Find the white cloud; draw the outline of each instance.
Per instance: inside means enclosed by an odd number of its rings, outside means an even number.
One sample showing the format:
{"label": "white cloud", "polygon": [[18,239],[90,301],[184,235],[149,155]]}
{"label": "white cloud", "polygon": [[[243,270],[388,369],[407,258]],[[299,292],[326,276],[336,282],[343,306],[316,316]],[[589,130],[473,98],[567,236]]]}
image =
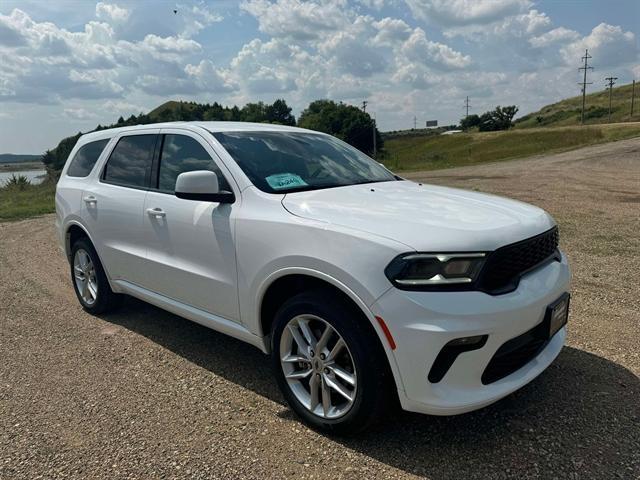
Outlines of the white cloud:
{"label": "white cloud", "polygon": [[356,0],[357,2],[358,3],[370,8],[377,10],[381,10],[385,5],[385,0]]}
{"label": "white cloud", "polygon": [[548,47],[549,46],[560,43],[564,43],[577,40],[580,36],[576,31],[561,27],[559,27],[535,37],[530,37],[529,42],[533,47],[538,48]]}
{"label": "white cloud", "polygon": [[561,49],[561,53],[566,63],[574,65],[580,61],[580,57],[584,55],[585,49],[589,49],[589,53],[593,58],[590,63],[597,67],[609,67],[630,62],[634,62],[638,60],[639,56],[639,48],[634,33],[629,31],[625,32],[620,26],[615,26],[604,23],[602,23],[593,28],[590,34],[576,41]]}
{"label": "white cloud", "polygon": [[241,4],[240,8],[255,17],[258,22],[260,31],[278,38],[290,38],[300,41],[316,39],[329,32],[336,31],[348,24],[348,9],[344,0],[328,0],[318,3],[312,1],[304,2],[297,0],[278,0],[273,3],[267,0],[246,0]]}
{"label": "white cloud", "polygon": [[467,55],[461,53],[444,44],[428,40],[425,33],[422,29],[416,28],[401,48],[401,52],[410,60],[414,62],[423,62],[436,68],[445,69],[460,69],[468,66],[471,62],[471,58]]}
{"label": "white cloud", "polygon": [[125,100],[109,100],[101,104],[101,110],[109,112],[115,115],[130,114],[138,114],[144,112],[146,112],[150,109],[141,105],[135,104]]}
{"label": "white cloud", "polygon": [[532,2],[528,0],[406,0],[407,4],[415,17],[445,27],[488,24],[508,16],[523,12],[529,8]]}
{"label": "white cloud", "polygon": [[126,8],[120,7],[115,4],[110,4],[102,2],[98,2],[96,5],[95,10],[96,17],[111,20],[115,22],[122,22],[126,21],[129,17],[130,13]]}
{"label": "white cloud", "polygon": [[93,119],[97,117],[94,113],[90,112],[83,108],[65,108],[62,113],[67,117],[71,119],[78,120],[82,120]]}
{"label": "white cloud", "polygon": [[209,26],[223,21],[223,16],[209,9],[209,7],[203,4],[201,5],[193,5],[189,6],[178,4],[176,8],[179,14],[176,15],[182,24],[181,36],[186,37],[192,37]]}
{"label": "white cloud", "polygon": [[400,19],[395,19],[386,17],[381,20],[377,21],[372,24],[377,31],[377,33],[373,39],[373,43],[377,45],[383,45],[392,46],[404,41],[411,35],[412,30],[406,22]]}

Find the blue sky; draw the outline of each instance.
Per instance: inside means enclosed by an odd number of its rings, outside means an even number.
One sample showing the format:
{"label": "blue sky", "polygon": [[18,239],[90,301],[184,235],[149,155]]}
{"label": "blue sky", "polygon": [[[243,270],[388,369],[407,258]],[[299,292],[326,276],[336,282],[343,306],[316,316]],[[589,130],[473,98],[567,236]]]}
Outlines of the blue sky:
{"label": "blue sky", "polygon": [[640,78],[639,32],[640,4],[638,0],[589,1],[585,0],[327,0],[157,1],[86,1],[4,0],[0,5],[0,152],[37,153],[56,145],[60,138],[117,120],[118,116],[147,111],[171,98],[242,105],[249,101],[286,99],[297,115],[313,99],[328,98],[358,105],[366,99],[382,130],[411,128],[415,115],[420,125],[430,118],[444,124],[460,120],[464,98],[469,95],[473,112],[480,113],[499,104],[518,104],[522,114],[559,99],[578,94],[579,62],[586,47],[593,56],[592,91],[604,88],[604,77],[614,74],[622,84]]}

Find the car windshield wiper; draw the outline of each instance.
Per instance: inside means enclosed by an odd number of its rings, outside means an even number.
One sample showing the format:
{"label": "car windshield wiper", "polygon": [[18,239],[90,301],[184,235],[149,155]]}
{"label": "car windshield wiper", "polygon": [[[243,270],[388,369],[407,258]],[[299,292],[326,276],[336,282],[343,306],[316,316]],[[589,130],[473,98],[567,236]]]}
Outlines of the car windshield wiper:
{"label": "car windshield wiper", "polygon": [[309,185],[292,187],[285,190],[280,190],[273,193],[285,194],[316,190],[350,186],[366,184],[375,183],[379,183],[392,181],[396,181],[399,179],[385,179],[383,180],[367,180],[351,183],[325,184],[327,185]]}

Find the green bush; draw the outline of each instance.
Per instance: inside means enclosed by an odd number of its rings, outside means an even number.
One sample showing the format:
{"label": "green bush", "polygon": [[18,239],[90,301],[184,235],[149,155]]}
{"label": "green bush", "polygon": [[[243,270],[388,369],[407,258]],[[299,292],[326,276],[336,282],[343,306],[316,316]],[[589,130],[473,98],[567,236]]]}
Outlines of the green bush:
{"label": "green bush", "polygon": [[17,174],[13,174],[5,183],[4,188],[11,189],[25,190],[31,183],[26,176],[20,174],[16,175]]}

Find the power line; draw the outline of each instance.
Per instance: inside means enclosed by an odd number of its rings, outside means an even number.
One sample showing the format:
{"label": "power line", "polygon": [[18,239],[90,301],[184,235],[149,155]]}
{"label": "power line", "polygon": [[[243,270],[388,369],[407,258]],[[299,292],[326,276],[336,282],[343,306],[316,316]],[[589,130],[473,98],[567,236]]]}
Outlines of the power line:
{"label": "power line", "polygon": [[584,124],[584,118],[586,94],[586,85],[593,83],[586,81],[587,77],[587,70],[594,68],[588,65],[588,60],[592,58],[588,53],[588,48],[585,52],[585,56],[581,58],[584,62],[584,67],[580,67],[579,70],[584,70],[583,82],[578,84],[582,86],[582,103],[581,120],[581,124]]}
{"label": "power line", "polygon": [[609,96],[609,109],[608,120],[610,124],[611,122],[611,115],[612,97],[612,93],[613,87],[615,84],[615,80],[619,79],[617,77],[606,77],[605,80],[607,80],[608,84]]}
{"label": "power line", "polygon": [[469,110],[471,107],[471,105],[469,103],[469,98],[467,95],[464,106],[462,107],[466,109],[466,116],[464,117],[468,117],[469,115]]}

